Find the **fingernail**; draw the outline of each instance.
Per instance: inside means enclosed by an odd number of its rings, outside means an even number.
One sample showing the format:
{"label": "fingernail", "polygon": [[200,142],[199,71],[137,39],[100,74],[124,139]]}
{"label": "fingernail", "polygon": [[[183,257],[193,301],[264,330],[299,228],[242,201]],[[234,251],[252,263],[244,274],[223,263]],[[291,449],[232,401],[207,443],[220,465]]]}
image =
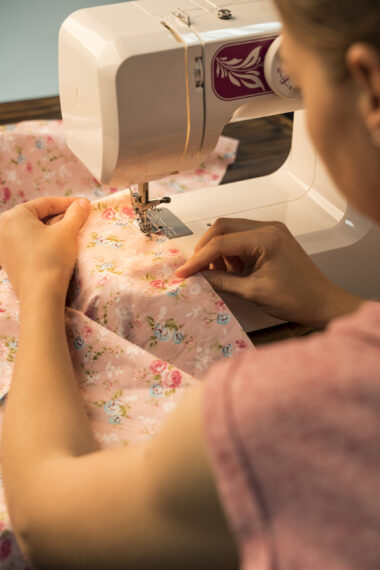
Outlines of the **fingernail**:
{"label": "fingernail", "polygon": [[79,199],[78,204],[79,202],[79,206],[81,206],[83,208],[88,209],[89,205],[89,201],[85,199]]}

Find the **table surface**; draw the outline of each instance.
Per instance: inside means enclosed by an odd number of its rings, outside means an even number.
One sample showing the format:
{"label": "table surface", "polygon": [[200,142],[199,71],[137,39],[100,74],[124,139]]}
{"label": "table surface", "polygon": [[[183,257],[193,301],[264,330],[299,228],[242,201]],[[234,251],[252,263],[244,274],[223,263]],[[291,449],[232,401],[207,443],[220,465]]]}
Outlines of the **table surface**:
{"label": "table surface", "polygon": [[[229,124],[223,129],[223,135],[239,139],[239,147],[236,161],[229,167],[223,179],[222,184],[269,174],[278,169],[288,156],[290,148],[292,131],[292,117],[288,115],[279,115]],[[24,120],[43,119],[61,119],[59,97],[48,97],[48,98],[20,101],[0,104],[0,125]],[[255,345],[277,341],[311,333],[310,329],[294,323],[289,323],[248,334]]]}

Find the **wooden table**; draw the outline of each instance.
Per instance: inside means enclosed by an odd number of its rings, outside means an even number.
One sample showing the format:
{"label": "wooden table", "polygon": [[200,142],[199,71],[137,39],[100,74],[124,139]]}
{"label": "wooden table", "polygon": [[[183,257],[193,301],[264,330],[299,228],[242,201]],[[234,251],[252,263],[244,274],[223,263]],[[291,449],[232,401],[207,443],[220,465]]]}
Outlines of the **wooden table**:
{"label": "wooden table", "polygon": [[[221,183],[227,183],[269,174],[278,168],[285,160],[288,155],[290,148],[292,129],[292,117],[288,115],[279,115],[229,124],[223,129],[223,135],[239,139],[239,147],[236,161],[228,169]],[[6,103],[0,103],[0,125],[24,120],[39,119],[61,119],[59,96],[46,98]],[[249,336],[256,345],[308,334],[313,331],[297,324],[288,323],[252,333]]]}

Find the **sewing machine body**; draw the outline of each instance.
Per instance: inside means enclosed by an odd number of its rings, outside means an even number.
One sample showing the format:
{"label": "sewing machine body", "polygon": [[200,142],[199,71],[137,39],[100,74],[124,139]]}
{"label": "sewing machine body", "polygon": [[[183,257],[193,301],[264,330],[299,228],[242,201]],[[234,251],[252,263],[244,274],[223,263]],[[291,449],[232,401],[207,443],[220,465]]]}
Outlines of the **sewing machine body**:
{"label": "sewing machine body", "polygon": [[[78,11],[66,20],[60,31],[60,92],[65,131],[69,146],[99,180],[112,185],[140,184],[198,166],[214,149],[222,129],[228,122],[296,110],[292,148],[289,158],[281,168],[269,176],[220,186],[173,197],[169,209],[193,231],[193,235],[176,239],[178,246],[188,255],[192,254],[194,244],[216,218],[228,216],[283,221],[323,271],[344,288],[365,297],[372,298],[379,296],[379,276],[372,258],[376,256],[380,240],[379,230],[348,206],[324,170],[307,135],[300,97],[280,68],[277,37],[281,27],[269,0],[233,0],[229,2],[205,0],[141,0]],[[260,329],[275,322],[250,304],[227,294],[227,302],[246,330]]]}

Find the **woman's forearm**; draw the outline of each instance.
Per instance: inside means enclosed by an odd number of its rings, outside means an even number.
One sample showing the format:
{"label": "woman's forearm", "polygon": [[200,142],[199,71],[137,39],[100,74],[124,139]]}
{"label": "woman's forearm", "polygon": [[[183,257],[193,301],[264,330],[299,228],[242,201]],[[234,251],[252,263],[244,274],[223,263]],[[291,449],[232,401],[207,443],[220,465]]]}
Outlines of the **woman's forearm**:
{"label": "woman's forearm", "polygon": [[10,391],[7,398],[2,439],[2,457],[5,489],[11,516],[29,503],[28,498],[34,477],[38,477],[40,469],[51,459],[65,456],[72,457],[92,452],[98,448],[92,433],[77,386],[68,348],[65,327],[64,302],[64,292],[55,292],[58,283],[47,281],[38,285],[20,301],[20,319],[19,344]]}

